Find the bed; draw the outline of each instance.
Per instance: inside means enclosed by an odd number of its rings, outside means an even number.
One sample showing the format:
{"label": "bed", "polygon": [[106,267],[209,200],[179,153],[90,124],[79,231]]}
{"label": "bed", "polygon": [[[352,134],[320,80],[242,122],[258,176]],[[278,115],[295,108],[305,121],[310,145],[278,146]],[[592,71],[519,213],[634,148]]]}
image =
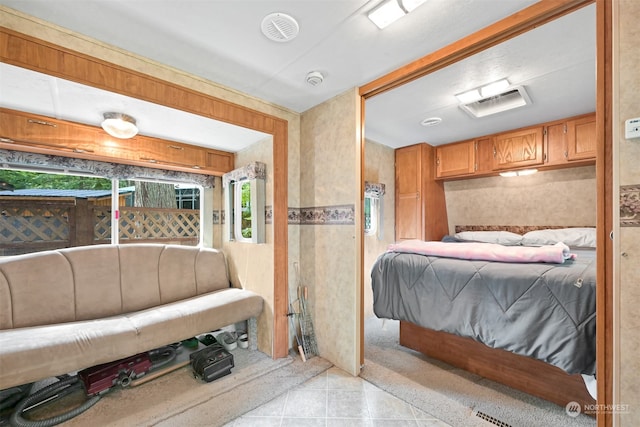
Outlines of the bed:
{"label": "bed", "polygon": [[572,227],[504,228],[500,230],[474,229],[470,227],[456,227],[456,234],[437,242],[406,241],[390,245],[389,250],[378,257],[371,271],[375,315],[381,318],[400,320],[400,344],[480,375],[561,405],[574,401],[584,404],[596,403],[585,387],[584,378],[592,378],[595,373],[595,316],[596,286],[595,229],[591,227]]}

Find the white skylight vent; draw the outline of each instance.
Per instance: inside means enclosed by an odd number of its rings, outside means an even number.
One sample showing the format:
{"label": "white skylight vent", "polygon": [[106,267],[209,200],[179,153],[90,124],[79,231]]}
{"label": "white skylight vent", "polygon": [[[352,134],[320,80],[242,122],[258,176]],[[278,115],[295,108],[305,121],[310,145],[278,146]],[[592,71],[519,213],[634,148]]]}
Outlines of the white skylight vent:
{"label": "white skylight vent", "polygon": [[525,90],[524,86],[517,86],[499,94],[477,100],[469,103],[461,104],[460,107],[471,116],[475,118],[479,118],[517,108],[531,104],[530,98]]}
{"label": "white skylight vent", "polygon": [[278,42],[287,42],[295,38],[299,32],[299,26],[297,21],[292,17],[283,13],[271,13],[263,18],[261,25],[262,33],[270,40]]}

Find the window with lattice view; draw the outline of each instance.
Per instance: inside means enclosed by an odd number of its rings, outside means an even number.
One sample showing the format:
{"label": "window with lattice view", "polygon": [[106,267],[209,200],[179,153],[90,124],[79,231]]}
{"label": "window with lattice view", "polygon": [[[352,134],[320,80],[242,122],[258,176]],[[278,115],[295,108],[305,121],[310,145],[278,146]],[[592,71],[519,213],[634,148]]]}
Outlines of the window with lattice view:
{"label": "window with lattice view", "polygon": [[[0,195],[0,256],[36,252],[44,250],[98,244],[125,243],[166,243],[188,245],[199,245],[201,236],[200,203],[201,189],[195,185],[149,182],[137,180],[115,181],[106,178],[58,173],[1,169],[0,174]],[[112,228],[115,221],[118,225],[118,232],[115,240]],[[114,208],[118,214],[115,220]]]}

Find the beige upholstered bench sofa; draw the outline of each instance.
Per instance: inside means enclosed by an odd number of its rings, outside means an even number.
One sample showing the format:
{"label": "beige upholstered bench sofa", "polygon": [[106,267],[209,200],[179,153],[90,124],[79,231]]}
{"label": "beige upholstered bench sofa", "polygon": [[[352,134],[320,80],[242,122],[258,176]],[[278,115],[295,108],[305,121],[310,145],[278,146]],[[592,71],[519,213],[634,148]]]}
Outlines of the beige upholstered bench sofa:
{"label": "beige upholstered bench sofa", "polygon": [[263,298],[250,291],[231,287],[224,254],[214,249],[158,244],[127,244],[123,245],[99,245],[64,249],[0,258],[0,390],[68,373],[141,353],[249,319],[250,333],[255,348],[255,320],[263,308]]}

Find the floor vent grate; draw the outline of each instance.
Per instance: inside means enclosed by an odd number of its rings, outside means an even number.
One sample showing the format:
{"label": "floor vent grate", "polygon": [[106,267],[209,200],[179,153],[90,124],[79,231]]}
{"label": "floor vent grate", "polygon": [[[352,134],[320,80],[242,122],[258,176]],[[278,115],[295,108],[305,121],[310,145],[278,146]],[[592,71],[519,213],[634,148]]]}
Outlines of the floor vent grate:
{"label": "floor vent grate", "polygon": [[474,411],[474,415],[494,425],[501,427],[513,427],[510,425],[502,421],[483,412],[479,411]]}

